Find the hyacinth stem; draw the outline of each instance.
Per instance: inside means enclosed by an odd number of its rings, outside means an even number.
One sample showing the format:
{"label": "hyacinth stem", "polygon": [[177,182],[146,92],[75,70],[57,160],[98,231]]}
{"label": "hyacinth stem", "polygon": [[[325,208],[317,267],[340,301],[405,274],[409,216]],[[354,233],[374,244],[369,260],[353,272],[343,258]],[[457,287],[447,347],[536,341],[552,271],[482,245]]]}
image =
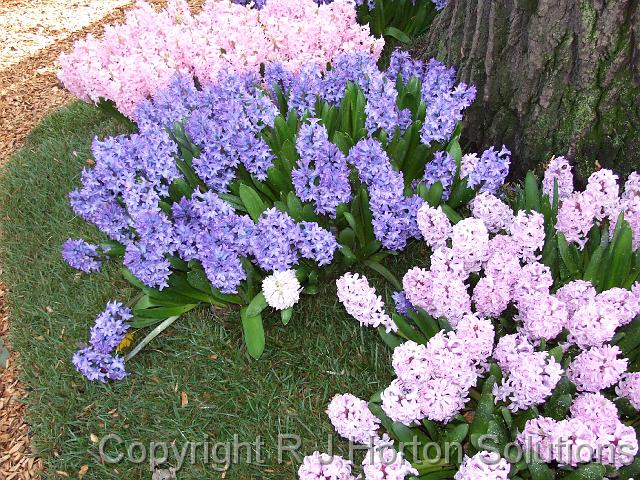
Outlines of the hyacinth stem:
{"label": "hyacinth stem", "polygon": [[470,388],[469,394],[474,400],[479,401],[481,397],[480,391],[479,393],[478,390],[474,388],[472,388],[471,390]]}
{"label": "hyacinth stem", "polygon": [[177,320],[181,316],[173,316],[168,318],[161,323],[148,334],[130,353],[125,356],[125,361],[129,361],[136,355],[148,344],[156,337]]}

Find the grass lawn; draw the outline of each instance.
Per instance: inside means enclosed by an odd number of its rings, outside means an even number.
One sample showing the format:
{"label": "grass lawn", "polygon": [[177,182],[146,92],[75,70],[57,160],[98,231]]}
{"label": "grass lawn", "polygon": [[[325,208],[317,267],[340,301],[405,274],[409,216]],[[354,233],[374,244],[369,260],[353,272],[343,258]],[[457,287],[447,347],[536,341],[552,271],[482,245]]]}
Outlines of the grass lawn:
{"label": "grass lawn", "polygon": [[[30,135],[24,148],[17,152],[2,172],[0,181],[1,261],[11,315],[12,343],[21,354],[23,378],[30,388],[29,413],[36,449],[46,462],[45,478],[59,478],[55,471],[64,471],[75,478],[83,465],[89,466],[84,479],[150,479],[149,463],[122,462],[102,465],[96,458],[96,441],[111,433],[123,438],[117,452],[123,452],[135,442],[174,442],[179,450],[188,442],[229,442],[235,439],[252,442],[261,435],[263,465],[232,464],[222,479],[266,478],[294,478],[298,462],[277,462],[277,437],[280,433],[300,435],[303,439],[302,455],[327,448],[327,436],[333,431],[324,411],[333,394],[349,392],[365,398],[389,383],[391,376],[390,353],[374,331],[362,329],[338,304],[333,281],[327,281],[321,294],[304,300],[288,327],[283,327],[275,317],[267,319],[267,350],[261,361],[250,360],[244,348],[238,315],[203,308],[180,319],[128,365],[130,375],[125,381],[110,385],[91,384],[76,372],[69,361],[74,351],[88,339],[88,330],[108,299],[130,300],[134,293],[120,277],[115,263],[94,275],[81,275],[67,266],[60,257],[60,244],[69,237],[100,240],[99,231],[72,215],[66,194],[79,184],[79,174],[89,158],[92,136],[106,136],[125,130],[91,106],[76,103],[47,117]],[[181,479],[221,478],[211,468],[224,465],[225,459],[204,461],[201,449],[193,465],[187,460],[177,476]],[[181,406],[182,391],[188,396],[188,405]],[[115,454],[115,441],[110,441],[107,451]],[[337,452],[346,445],[336,440]],[[139,457],[138,446],[132,452]]]}

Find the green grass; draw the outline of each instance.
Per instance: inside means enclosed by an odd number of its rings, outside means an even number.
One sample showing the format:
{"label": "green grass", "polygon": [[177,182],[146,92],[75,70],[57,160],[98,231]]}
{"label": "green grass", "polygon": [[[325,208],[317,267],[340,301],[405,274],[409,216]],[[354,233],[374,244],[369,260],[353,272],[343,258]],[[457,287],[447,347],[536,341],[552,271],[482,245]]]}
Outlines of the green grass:
{"label": "green grass", "polygon": [[[267,351],[260,361],[251,360],[244,349],[238,314],[203,308],[180,319],[128,365],[130,376],[123,382],[107,385],[87,383],[70,365],[71,354],[88,338],[88,328],[109,299],[129,300],[134,293],[119,276],[116,263],[93,275],[80,275],[64,264],[59,253],[61,242],[70,237],[100,240],[97,230],[74,216],[68,206],[68,193],[79,184],[79,175],[89,156],[92,136],[108,136],[124,129],[91,106],[76,103],[47,117],[5,167],[0,180],[1,261],[11,315],[11,341],[21,355],[23,378],[29,388],[29,413],[36,449],[46,462],[45,478],[56,478],[59,469],[75,477],[83,464],[89,467],[86,479],[150,478],[149,465],[124,461],[114,465],[102,465],[94,458],[98,448],[90,439],[115,433],[126,443],[175,442],[179,449],[187,442],[228,442],[237,434],[239,441],[253,441],[261,435],[263,465],[231,464],[226,479],[266,478],[294,478],[298,463],[286,457],[284,464],[276,461],[278,433],[297,434],[303,436],[302,454],[327,449],[327,437],[333,431],[324,411],[333,394],[348,392],[366,398],[389,383],[391,375],[389,352],[374,331],[362,329],[337,303],[333,281],[327,281],[320,295],[305,298],[290,324],[284,328],[275,317],[267,319]],[[186,463],[177,475],[181,479],[217,478],[210,464],[204,464],[200,449],[196,464]],[[187,392],[189,403],[183,409],[180,404],[181,392]],[[337,441],[338,453],[346,444]]]}

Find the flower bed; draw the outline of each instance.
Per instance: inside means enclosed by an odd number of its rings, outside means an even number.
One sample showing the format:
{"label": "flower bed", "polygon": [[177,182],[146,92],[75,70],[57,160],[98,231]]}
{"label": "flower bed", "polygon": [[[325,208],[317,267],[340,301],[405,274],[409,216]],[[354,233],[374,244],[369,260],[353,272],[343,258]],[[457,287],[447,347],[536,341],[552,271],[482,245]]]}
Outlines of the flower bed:
{"label": "flower bed", "polygon": [[[83,187],[71,193],[71,205],[76,214],[99,227],[113,242],[100,246],[70,239],[62,249],[67,263],[86,272],[98,270],[104,258],[122,256],[125,277],[143,292],[133,311],[119,314],[135,329],[161,324],[150,334],[151,338],[182,314],[202,303],[239,306],[249,353],[259,358],[265,345],[261,313],[268,306],[280,310],[284,324],[290,320],[299,293],[314,294],[322,271],[338,254],[344,264],[362,263],[392,279],[391,273],[380,263],[390,252],[404,249],[409,239],[419,236],[415,213],[426,200],[439,203],[442,196],[450,203],[443,206],[452,217],[459,216],[454,210],[476,193],[455,175],[456,156],[462,158],[456,138],[447,142],[476,91],[462,84],[456,85],[452,71],[435,62],[424,64],[397,53],[387,71],[377,69],[374,57],[360,53],[337,58],[334,67],[326,73],[312,63],[295,75],[278,65],[267,67],[263,78],[253,74],[231,75],[200,90],[188,79],[179,76],[168,88],[138,107],[140,133],[93,142],[95,167],[83,172]],[[507,151],[500,158],[489,149],[471,170],[473,187],[492,190],[503,181],[508,169]],[[75,362],[79,369],[90,377],[114,359],[100,356],[87,363]],[[435,180],[432,164],[445,161],[455,166],[449,177]],[[86,354],[108,354],[115,346],[90,344]],[[490,169],[502,172],[489,177],[481,170],[496,161],[503,166]],[[123,376],[120,359],[115,379]],[[118,330],[121,341],[126,330]]]}
{"label": "flower bed", "polygon": [[[602,169],[591,176],[584,191],[575,191],[570,165],[563,157],[551,159],[541,184],[531,172],[523,182],[504,187],[511,159],[506,146],[464,155],[459,142],[463,112],[475,98],[475,88],[455,81],[455,72],[436,61],[420,62],[399,51],[390,54],[388,69],[378,65],[382,44],[356,23],[355,3],[274,0],[241,6],[227,0],[208,3],[202,13],[192,16],[179,1],[157,14],[144,5],[132,13],[125,25],[110,30],[102,43],[89,40],[63,61],[62,78],[86,100],[110,100],[135,122],[136,133],[93,141],[94,166],[82,172],[82,186],[70,194],[72,210],[111,238],[101,246],[70,238],[61,251],[69,265],[90,274],[112,257],[122,262],[124,277],[140,291],[132,306],[110,301],[90,332],[89,345],[75,353],[72,364],[89,379],[104,382],[126,378],[125,363],[182,315],[204,303],[239,310],[248,354],[258,359],[266,347],[263,313],[274,310],[286,326],[298,304],[332,273],[351,269],[375,273],[392,287],[395,313],[389,314],[385,301],[362,273],[337,274],[337,298],[362,326],[374,327],[393,352],[394,381],[367,402],[349,394],[335,396],[326,413],[340,437],[371,448],[361,465],[366,479],[439,478],[474,479],[578,479],[631,476],[636,472],[640,342],[640,254],[640,176],[631,174],[621,192],[614,172]],[[415,27],[434,9],[430,2],[377,2],[359,5],[360,18],[367,17],[375,31],[402,41],[403,30],[381,20],[404,11]],[[300,479],[355,479],[352,461],[315,452],[302,461]],[[425,261],[407,271],[399,282],[384,260],[420,241],[428,252]],[[449,449],[446,458],[429,450],[434,446]],[[133,82],[133,62],[144,67]],[[417,451],[402,445],[417,440]]]}
{"label": "flower bed", "polygon": [[149,4],[142,2],[128,13],[124,24],[106,27],[103,39],[98,40],[91,35],[77,43],[72,53],[61,55],[59,78],[67,89],[80,99],[96,103],[105,100],[112,101],[121,113],[135,120],[136,106],[146,98],[167,86],[176,73],[192,75],[204,84],[216,79],[221,72],[258,72],[261,64],[278,61],[294,72],[309,61],[323,67],[340,54],[357,51],[370,52],[377,58],[385,42],[370,36],[368,27],[357,25],[355,6],[348,0],[337,0],[327,5],[318,5],[311,0],[279,0],[270,2],[260,11],[234,4],[229,0],[209,0],[199,14],[192,14],[184,0],[171,0],[165,10],[156,13]]}
{"label": "flower bed", "polygon": [[[574,192],[570,164],[563,158],[553,159],[545,174],[541,195],[531,174],[511,206],[490,194],[479,194],[470,205],[472,216],[452,224],[442,211],[425,204],[418,213],[418,223],[432,252],[429,268],[413,267],[403,277],[403,291],[395,305],[395,314],[387,315],[383,301],[363,276],[347,273],[337,281],[338,296],[348,312],[364,326],[384,326],[386,342],[393,347],[393,366],[397,379],[367,402],[348,394],[335,396],[326,411],[338,434],[350,441],[373,447],[363,464],[366,478],[404,478],[408,474],[460,479],[555,478],[600,478],[615,474],[627,479],[634,473],[638,444],[635,426],[640,406],[640,373],[636,372],[640,351],[640,282],[636,239],[640,193],[635,172],[628,179],[620,196],[616,176],[606,169],[592,174],[584,192]],[[341,461],[326,466],[317,451],[300,466],[300,479],[316,479],[336,468],[333,478],[353,479],[351,462]],[[577,210],[583,222],[566,222],[567,210],[576,216],[576,198],[591,208]],[[583,238],[575,237],[576,246],[568,243],[564,235],[588,224]],[[439,448],[457,449],[445,458]]]}

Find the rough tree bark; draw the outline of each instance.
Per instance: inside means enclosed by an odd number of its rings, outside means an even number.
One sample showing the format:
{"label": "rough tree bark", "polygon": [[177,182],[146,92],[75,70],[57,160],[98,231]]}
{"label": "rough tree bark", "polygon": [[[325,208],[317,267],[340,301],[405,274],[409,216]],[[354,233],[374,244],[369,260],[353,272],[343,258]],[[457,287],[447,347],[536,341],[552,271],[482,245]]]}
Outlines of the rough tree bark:
{"label": "rough tree bark", "polygon": [[505,143],[513,152],[515,174],[521,174],[527,169],[543,163],[553,155],[565,155],[574,161],[579,173],[586,176],[596,161],[623,174],[640,167],[640,0],[449,0],[448,6],[436,17],[427,36],[418,43],[414,53],[426,58],[435,57],[457,67],[460,80],[475,84],[478,88],[477,100],[465,117],[465,137],[479,147]]}

